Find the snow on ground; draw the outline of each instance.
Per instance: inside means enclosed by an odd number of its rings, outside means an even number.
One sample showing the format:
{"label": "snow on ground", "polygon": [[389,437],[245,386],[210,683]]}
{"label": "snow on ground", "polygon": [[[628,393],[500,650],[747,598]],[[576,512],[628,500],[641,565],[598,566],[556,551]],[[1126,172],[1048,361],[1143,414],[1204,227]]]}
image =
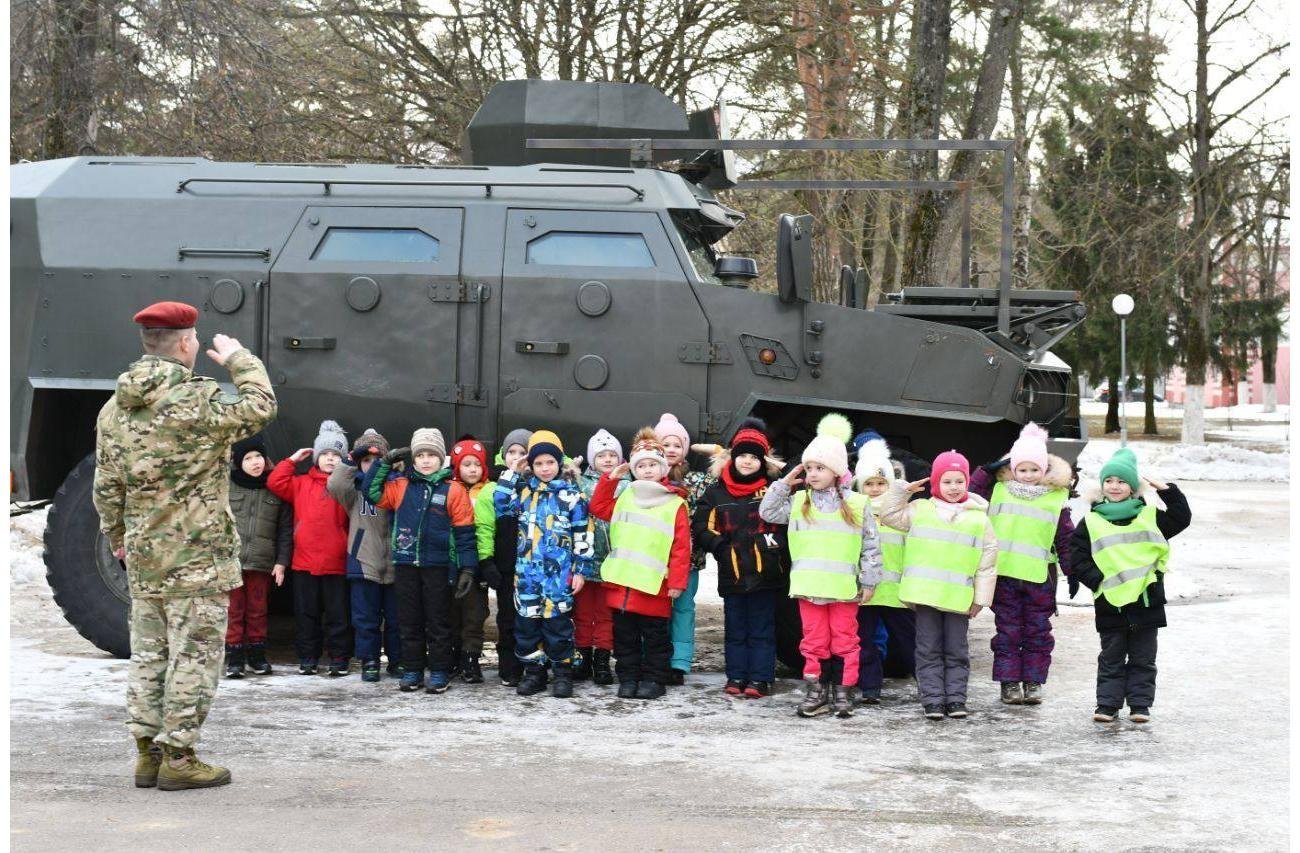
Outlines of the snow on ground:
{"label": "snow on ground", "polygon": [[[1201,446],[1144,441],[1131,436],[1129,444],[1137,456],[1142,476],[1165,481],[1188,481],[1285,482],[1289,480],[1289,452],[1266,452],[1234,444],[1210,444]],[[1121,446],[1117,438],[1090,438],[1078,461],[1081,487],[1096,478],[1101,466]]]}
{"label": "snow on ground", "polygon": [[[1273,413],[1264,413],[1262,404],[1247,404],[1238,406],[1211,408],[1205,410],[1206,423],[1224,421],[1249,421],[1265,423],[1289,423],[1289,405],[1278,405]],[[1105,415],[1109,405],[1105,402],[1091,400],[1080,401],[1080,411],[1086,415]],[[1181,417],[1183,408],[1161,401],[1155,403],[1153,407],[1157,417]],[[1130,417],[1140,415],[1144,409],[1144,403],[1129,400],[1127,411]]]}
{"label": "snow on ground", "polygon": [[[1288,499],[1285,484],[1187,482],[1194,528],[1175,540],[1170,578],[1188,581],[1168,609],[1171,627],[1161,632],[1158,700],[1151,725],[1091,723],[1097,639],[1088,607],[1063,607],[1055,622],[1057,646],[1045,704],[1037,708],[1001,707],[989,677],[992,616],[984,613],[972,623],[971,719],[930,723],[921,718],[911,681],[887,681],[884,703],[847,719],[797,719],[798,682],[783,679],[769,701],[732,700],[721,693],[720,614],[711,570],[702,577],[698,637],[705,668],[657,703],[616,700],[610,690],[581,684],[575,699],[521,698],[495,684],[455,686],[443,696],[399,694],[388,678],[377,685],[287,673],[288,649],[275,654],[276,676],[223,683],[205,732],[201,752],[232,767],[236,783],[220,790],[172,795],[130,788],[131,746],[121,726],[126,663],[108,659],[85,643],[50,609],[42,572],[11,572],[11,844],[16,850],[41,848],[138,849],[144,845],[208,849],[397,847],[547,849],[827,848],[1136,850],[1284,849],[1288,844],[1287,715],[1243,712],[1243,701],[1265,684],[1283,708],[1287,666]],[[39,560],[39,545],[24,525],[10,536],[18,560]]]}

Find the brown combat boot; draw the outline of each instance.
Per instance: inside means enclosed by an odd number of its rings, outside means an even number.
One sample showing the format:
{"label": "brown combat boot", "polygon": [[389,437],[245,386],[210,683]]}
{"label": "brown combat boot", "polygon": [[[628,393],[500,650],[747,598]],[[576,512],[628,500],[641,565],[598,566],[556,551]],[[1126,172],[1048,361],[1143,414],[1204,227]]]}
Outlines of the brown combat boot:
{"label": "brown combat boot", "polygon": [[162,748],[150,737],[136,737],[136,741],[138,752],[134,773],[135,786],[139,788],[147,788],[156,786],[162,757]]}
{"label": "brown combat boot", "polygon": [[157,786],[159,790],[179,790],[212,787],[228,784],[231,780],[231,773],[225,768],[209,765],[198,759],[193,748],[179,748],[164,744],[164,757],[157,774]]}

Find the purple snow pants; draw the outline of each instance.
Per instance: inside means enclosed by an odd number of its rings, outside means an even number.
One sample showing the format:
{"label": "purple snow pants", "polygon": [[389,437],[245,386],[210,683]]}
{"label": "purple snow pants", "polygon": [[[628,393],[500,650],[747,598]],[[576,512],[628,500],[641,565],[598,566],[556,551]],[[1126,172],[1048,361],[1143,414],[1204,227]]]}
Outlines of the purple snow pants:
{"label": "purple snow pants", "polygon": [[1050,620],[1055,611],[1055,579],[1052,575],[1042,584],[998,576],[992,608],[995,615],[995,634],[990,643],[994,656],[992,679],[998,682],[1017,682],[1046,683],[1054,642]]}

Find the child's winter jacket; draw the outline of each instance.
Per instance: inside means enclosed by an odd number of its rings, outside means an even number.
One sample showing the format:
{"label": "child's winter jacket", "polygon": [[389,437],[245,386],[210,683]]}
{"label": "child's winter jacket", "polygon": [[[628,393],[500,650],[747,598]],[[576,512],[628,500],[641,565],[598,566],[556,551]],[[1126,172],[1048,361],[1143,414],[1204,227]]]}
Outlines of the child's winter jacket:
{"label": "child's winter jacket", "polygon": [[685,590],[688,586],[691,561],[692,544],[686,490],[668,481],[624,481],[601,477],[598,481],[591,501],[591,514],[610,523],[620,502],[646,510],[663,504],[665,500],[682,499],[674,516],[672,540],[665,569],[665,576],[658,590],[652,593],[604,580],[606,603],[615,610],[668,619],[672,615],[673,601],[667,594],[670,589]]}
{"label": "child's winter jacket", "polygon": [[[959,504],[952,504],[933,497],[911,502],[906,481],[894,483],[886,494],[886,501],[880,517],[882,523],[897,530],[910,531],[917,504],[930,503],[942,521],[950,523],[965,510],[972,509],[987,513],[988,502],[976,494],[968,493],[967,500]],[[997,582],[997,566],[998,541],[990,521],[985,517],[980,559],[974,580],[973,603],[985,608],[991,606]]]}
{"label": "child's winter jacket", "polygon": [[[600,568],[610,551],[609,530],[609,522],[598,517],[592,511],[593,521],[593,573],[589,580],[596,582],[601,581]],[[589,467],[577,480],[577,484],[590,505],[601,476]],[[615,498],[619,495],[631,480],[621,478],[616,488]]]}
{"label": "child's winter jacket", "polygon": [[395,583],[395,573],[390,556],[390,513],[386,510],[381,510],[362,493],[364,473],[346,460],[338,465],[328,478],[327,487],[332,497],[347,510],[349,517],[347,572],[349,578],[361,578],[385,585]]}
{"label": "child's winter jacket", "polygon": [[346,571],[347,535],[349,521],[347,511],[328,493],[326,473],[314,465],[306,474],[294,474],[296,463],[291,459],[284,459],[275,466],[267,479],[267,489],[293,507],[294,539],[292,569],[316,575],[344,575]]}
{"label": "child's winter jacket", "polygon": [[696,545],[714,556],[718,567],[718,591],[721,596],[785,588],[790,564],[786,526],[763,521],[758,510],[770,484],[746,496],[733,496],[724,481],[719,478],[705,489],[693,516],[692,533]]}
{"label": "child's winter jacket", "polygon": [[229,502],[240,541],[239,559],[242,571],[255,571],[270,572],[275,565],[289,565],[292,559],[293,517],[291,507],[266,488],[250,488],[231,481],[229,493]]}
{"label": "child's winter jacket", "polygon": [[[996,483],[1014,482],[1014,472],[1010,465],[997,463],[993,465],[980,467],[972,470],[969,491],[990,501]],[[1074,532],[1074,525],[1068,507],[1063,507],[1059,515],[1054,536],[1054,554],[1062,572],[1067,576],[1071,574],[1070,542]],[[1041,486],[1069,491],[1073,477],[1069,463],[1056,455],[1048,455],[1048,471],[1042,477]],[[1054,572],[1051,577],[1055,580]]]}
{"label": "child's winter jacket", "polygon": [[[861,546],[859,550],[857,581],[858,591],[876,588],[883,578],[883,565],[879,534],[872,513],[866,510],[862,513],[861,528]],[[759,516],[769,524],[790,525],[795,503],[790,486],[783,480],[774,480],[759,504]],[[821,513],[838,512],[842,500],[866,500],[848,490],[833,487],[822,490],[805,489],[806,499],[811,501],[813,509]],[[796,590],[791,597],[805,598],[816,603],[827,603],[838,600],[849,600],[849,597],[820,599],[801,595]]]}
{"label": "child's winter jacket", "polygon": [[[1121,631],[1140,628],[1163,627],[1167,625],[1164,607],[1166,600],[1163,583],[1164,573],[1159,571],[1156,581],[1146,588],[1144,597],[1118,609],[1102,597],[1094,599],[1095,626],[1098,632]],[[1102,583],[1103,575],[1093,560],[1091,539],[1086,516],[1075,529],[1070,544],[1072,576],[1095,593]],[[1170,539],[1190,526],[1191,512],[1186,498],[1177,486],[1172,483],[1158,494],[1167,509],[1156,511],[1156,525],[1165,539]],[[1099,492],[1088,495],[1090,507],[1101,503]],[[1132,523],[1132,519],[1111,521],[1118,526],[1126,526]],[[1147,504],[1146,496],[1139,496],[1143,505]]]}
{"label": "child's winter jacket", "polygon": [[544,618],[572,611],[573,595],[570,585],[573,574],[590,577],[594,566],[591,521],[586,500],[576,485],[559,477],[546,484],[534,476],[524,478],[508,468],[499,477],[493,496],[497,519],[517,519],[518,533],[515,547],[516,607],[524,618]]}
{"label": "child's winter jacket", "polygon": [[[463,485],[451,479],[451,471],[444,468],[425,476],[414,470],[393,471],[389,462],[382,460],[376,462],[363,480],[367,496],[378,508],[392,510],[390,545],[394,565],[447,568],[449,583],[454,583],[459,570],[478,571],[473,508],[468,494]],[[462,556],[459,565],[452,558],[452,541]]]}

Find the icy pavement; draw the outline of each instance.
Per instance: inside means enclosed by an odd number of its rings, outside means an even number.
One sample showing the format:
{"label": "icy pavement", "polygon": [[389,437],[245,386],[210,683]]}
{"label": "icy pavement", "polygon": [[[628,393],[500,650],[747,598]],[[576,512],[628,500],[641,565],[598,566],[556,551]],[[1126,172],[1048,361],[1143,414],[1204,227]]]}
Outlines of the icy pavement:
{"label": "icy pavement", "polygon": [[[132,746],[121,726],[125,663],[105,658],[63,624],[39,572],[38,522],[21,519],[11,534],[11,841],[14,848],[136,849],[163,844],[186,849],[399,847],[614,850],[772,847],[778,849],[1006,849],[1123,850],[1285,849],[1288,843],[1288,496],[1285,484],[1190,482],[1185,485],[1196,517],[1192,530],[1175,540],[1169,629],[1161,632],[1159,691],[1151,725],[1091,723],[1097,640],[1089,607],[1063,606],[1056,621],[1057,651],[1045,705],[1035,708],[1000,707],[990,673],[992,616],[985,612],[972,625],[971,719],[930,723],[920,717],[912,682],[887,682],[885,702],[848,720],[795,718],[796,681],[766,702],[725,698],[721,672],[698,673],[657,703],[616,700],[610,690],[581,684],[575,699],[521,698],[495,684],[455,686],[444,696],[399,694],[390,680],[377,684],[284,674],[223,684],[204,734],[203,751],[232,768],[236,783],[214,791],[167,794],[130,787]],[[701,658],[717,662],[721,612],[708,574],[701,589]]]}

